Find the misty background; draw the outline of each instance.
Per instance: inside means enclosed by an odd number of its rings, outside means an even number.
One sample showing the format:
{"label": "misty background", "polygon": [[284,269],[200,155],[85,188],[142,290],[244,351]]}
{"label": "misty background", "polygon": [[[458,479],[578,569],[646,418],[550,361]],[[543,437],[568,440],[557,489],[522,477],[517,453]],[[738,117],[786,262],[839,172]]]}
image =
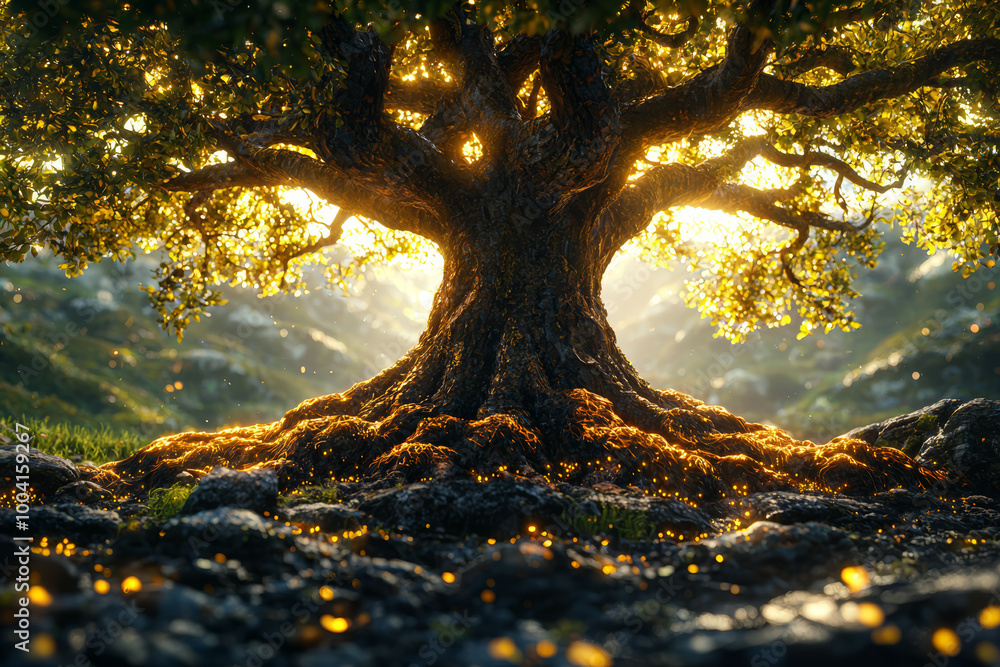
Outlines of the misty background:
{"label": "misty background", "polygon": [[[49,418],[53,422],[132,429],[151,439],[165,433],[273,421],[305,398],[344,390],[391,364],[415,343],[424,326],[440,274],[433,270],[392,267],[369,272],[350,297],[324,288],[299,296],[282,295],[261,299],[248,289],[225,288],[229,303],[190,325],[181,343],[161,330],[138,284],[148,282],[156,259],[147,256],[123,266],[107,262],[92,266],[83,276],[69,280],[45,254],[18,265],[0,263],[0,405],[1,417]],[[796,338],[797,324],[753,334],[739,346],[714,336],[710,325],[682,302],[684,272],[653,268],[628,256],[619,256],[604,277],[604,300],[620,346],[643,377],[655,387],[672,387],[752,420],[780,426],[796,436],[822,443],[855,427],[919,408],[943,398],[997,397],[1000,393],[1000,292],[995,288],[1000,270],[984,267],[967,280],[952,272],[950,260],[890,240],[875,271],[861,271],[857,285],[863,297],[854,304],[862,329]]]}

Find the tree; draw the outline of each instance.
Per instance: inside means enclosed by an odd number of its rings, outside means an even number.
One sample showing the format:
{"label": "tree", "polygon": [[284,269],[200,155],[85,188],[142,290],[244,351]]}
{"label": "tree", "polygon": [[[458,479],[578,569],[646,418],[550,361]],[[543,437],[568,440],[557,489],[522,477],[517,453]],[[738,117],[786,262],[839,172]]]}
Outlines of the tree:
{"label": "tree", "polygon": [[[862,490],[920,484],[935,476],[898,451],[847,440],[816,447],[673,391],[651,389],[617,348],[600,296],[601,276],[617,252],[636,246],[654,260],[687,262],[693,271],[691,298],[729,338],[799,319],[803,335],[816,327],[856,328],[850,308],[854,267],[874,265],[888,227],[929,250],[948,249],[967,273],[997,248],[999,8],[968,0],[800,3],[777,0],[738,8],[719,2],[578,4],[541,2],[535,14],[520,4],[390,3],[375,10],[373,26],[359,28],[357,9],[317,15],[303,5],[299,32],[293,19],[255,34],[223,13],[193,32],[219,35],[220,52],[197,48],[149,4],[81,16],[67,4],[45,32],[30,9],[6,6],[2,63],[4,158],[0,184],[0,244],[8,261],[49,246],[72,275],[93,261],[162,248],[166,253],[150,291],[153,302],[177,332],[220,298],[211,286],[221,282],[252,284],[264,292],[303,289],[303,266],[324,263],[352,217],[373,234],[349,265],[327,265],[328,278],[342,281],[365,262],[435,246],[445,259],[444,278],[419,344],[391,367],[346,391],[306,401],[275,424],[166,438],[101,472],[102,482],[139,494],[187,467],[275,465],[286,487],[319,476],[392,483],[453,474],[483,479],[506,475],[589,484],[606,481],[690,500],[785,486]],[[724,240],[694,243],[676,212],[686,206],[737,214]],[[322,214],[287,195],[300,187],[339,209],[317,224]]]}

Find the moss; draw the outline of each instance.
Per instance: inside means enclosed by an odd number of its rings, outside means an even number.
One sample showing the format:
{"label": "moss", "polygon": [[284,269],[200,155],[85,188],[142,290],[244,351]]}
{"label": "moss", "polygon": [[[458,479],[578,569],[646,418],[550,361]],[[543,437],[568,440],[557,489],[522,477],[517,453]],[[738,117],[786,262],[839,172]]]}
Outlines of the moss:
{"label": "moss", "polygon": [[339,502],[340,498],[340,491],[336,486],[328,485],[316,486],[305,486],[297,488],[288,494],[280,497],[278,502],[280,507],[293,507],[299,505],[310,503],[324,503],[331,504]]}
{"label": "moss", "polygon": [[150,490],[148,505],[148,515],[161,520],[165,520],[176,516],[181,510],[194,488],[193,486],[177,485],[169,487]]}
{"label": "moss", "polygon": [[611,504],[602,504],[600,514],[584,514],[577,511],[563,512],[562,519],[575,533],[582,535],[603,535],[622,540],[637,542],[650,542],[656,537],[656,527],[644,513],[619,507]]}
{"label": "moss", "polygon": [[908,437],[902,448],[903,452],[912,457],[916,456],[921,446],[927,438],[927,433],[937,428],[938,423],[938,419],[937,415],[928,413],[921,416],[914,425],[914,433]]}
{"label": "moss", "polygon": [[874,444],[874,446],[879,447],[887,447],[897,449],[901,449],[899,441],[882,438],[878,438]]}

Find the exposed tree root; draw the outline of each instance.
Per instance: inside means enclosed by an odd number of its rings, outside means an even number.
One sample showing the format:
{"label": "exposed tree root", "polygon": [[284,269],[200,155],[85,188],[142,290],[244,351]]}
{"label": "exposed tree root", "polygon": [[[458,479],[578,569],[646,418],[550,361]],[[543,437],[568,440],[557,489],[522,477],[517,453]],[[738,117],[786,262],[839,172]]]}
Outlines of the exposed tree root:
{"label": "exposed tree root", "polygon": [[96,480],[121,495],[144,497],[149,489],[170,484],[184,470],[199,476],[218,464],[237,469],[275,467],[284,490],[329,480],[369,482],[373,487],[451,476],[466,476],[483,481],[514,475],[542,483],[565,483],[588,486],[606,482],[694,503],[774,489],[810,489],[833,493],[870,493],[901,486],[916,489],[938,479],[935,473],[919,468],[900,451],[846,439],[822,446],[797,441],[776,428],[748,423],[724,410],[672,392],[663,392],[662,404],[681,406],[666,409],[641,398],[623,406],[621,417],[611,401],[581,388],[547,395],[529,411],[492,414],[480,419],[462,419],[415,404],[401,405],[379,422],[339,413],[355,404],[351,392],[308,400],[275,423],[232,429],[216,433],[183,433],[162,438],[127,459],[103,466]]}
{"label": "exposed tree root", "polygon": [[144,496],[150,488],[170,484],[183,470],[199,475],[220,464],[233,468],[274,467],[284,489],[329,480],[364,482],[374,487],[454,475],[484,480],[513,475],[541,483],[612,484],[697,503],[769,489],[812,489],[841,493],[867,493],[901,486],[915,489],[937,478],[899,451],[849,440],[821,446],[797,441],[779,429],[755,424],[678,392],[655,390],[642,380],[617,346],[599,295],[599,270],[583,261],[568,262],[561,243],[528,245],[517,239],[496,240],[494,252],[478,251],[471,243],[467,253],[446,261],[445,278],[421,341],[392,367],[343,393],[306,400],[275,423],[223,431],[217,434],[187,433],[164,437],[128,459],[103,466],[98,481],[121,495]]}

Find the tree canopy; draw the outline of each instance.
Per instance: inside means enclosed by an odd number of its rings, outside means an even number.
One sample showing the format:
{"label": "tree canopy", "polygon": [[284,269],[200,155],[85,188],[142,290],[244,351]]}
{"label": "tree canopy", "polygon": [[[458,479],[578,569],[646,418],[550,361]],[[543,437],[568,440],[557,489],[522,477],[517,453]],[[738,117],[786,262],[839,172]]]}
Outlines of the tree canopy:
{"label": "tree canopy", "polygon": [[[164,259],[148,292],[167,324],[180,331],[205,308],[220,301],[219,283],[246,283],[266,292],[307,289],[306,267],[321,264],[329,281],[346,281],[366,262],[447,249],[462,218],[440,204],[457,191],[476,189],[503,171],[515,147],[532,158],[521,175],[532,183],[520,208],[528,224],[534,207],[593,212],[587,233],[600,240],[603,264],[624,247],[654,262],[686,264],[691,272],[689,298],[733,340],[758,327],[800,322],[803,335],[814,328],[857,327],[851,308],[855,270],[877,263],[883,235],[891,230],[923,248],[953,252],[956,270],[971,272],[997,250],[1000,197],[999,7],[970,0],[770,2],[736,5],[718,1],[477,3],[405,2],[343,6],[291,2],[185,4],[175,13],[159,2],[62,4],[0,0],[0,71],[0,258],[16,262],[48,246],[73,276],[95,261],[163,249]],[[350,249],[351,261],[339,263],[323,250],[338,243]],[[690,214],[686,206],[728,215]]]}

